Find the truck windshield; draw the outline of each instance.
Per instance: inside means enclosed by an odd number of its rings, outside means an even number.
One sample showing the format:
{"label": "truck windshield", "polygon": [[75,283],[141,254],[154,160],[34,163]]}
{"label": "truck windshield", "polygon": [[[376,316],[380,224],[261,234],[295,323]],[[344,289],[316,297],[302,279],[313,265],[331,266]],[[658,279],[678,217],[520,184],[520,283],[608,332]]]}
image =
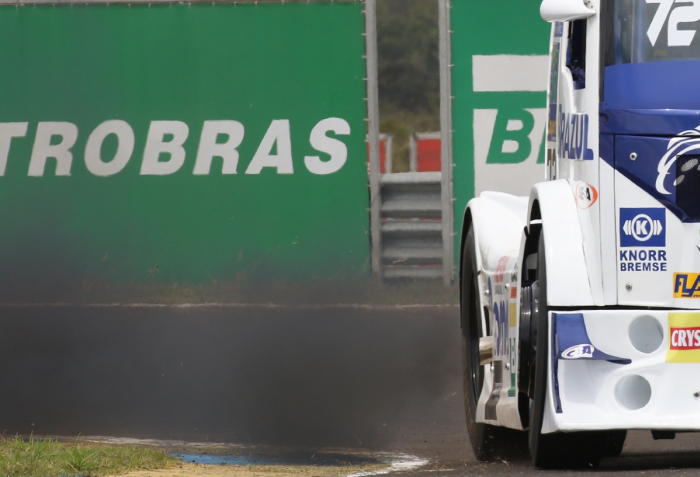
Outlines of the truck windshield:
{"label": "truck windshield", "polygon": [[640,63],[663,61],[700,60],[700,35],[696,34],[700,27],[700,0],[615,0],[615,8],[613,30],[615,64]]}

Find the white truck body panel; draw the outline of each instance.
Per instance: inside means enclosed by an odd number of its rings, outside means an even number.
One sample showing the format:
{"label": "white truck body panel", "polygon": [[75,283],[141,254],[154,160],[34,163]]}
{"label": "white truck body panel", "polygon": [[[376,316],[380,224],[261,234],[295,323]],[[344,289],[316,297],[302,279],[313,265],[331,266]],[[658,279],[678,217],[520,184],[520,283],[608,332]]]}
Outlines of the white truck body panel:
{"label": "white truck body panel", "polygon": [[495,192],[485,192],[478,198],[472,199],[468,206],[472,219],[477,250],[477,265],[480,272],[478,280],[482,305],[488,309],[488,317],[482,313],[483,329],[493,330],[496,342],[493,366],[499,368],[498,375],[490,371],[491,365],[485,365],[484,383],[477,407],[477,421],[487,422],[486,404],[491,401],[499,425],[522,430],[517,406],[516,373],[516,344],[518,337],[517,323],[518,303],[518,260],[521,242],[520,238],[527,221],[528,198]]}
{"label": "white truck body panel", "polygon": [[[663,311],[659,310],[610,310],[602,309],[581,311],[590,341],[596,349],[617,356],[631,359],[631,364],[622,365],[600,360],[558,360],[558,393],[553,384],[555,380],[549,380],[543,432],[620,429],[681,430],[700,430],[700,394],[700,363],[682,363],[686,351],[674,352],[670,350],[669,337],[678,338],[673,332],[674,327],[668,318],[684,320],[700,319],[700,313],[692,310]],[[634,323],[638,319],[646,320],[652,325],[658,323],[658,334],[650,339],[657,345],[640,352],[633,343]],[[630,377],[641,378],[636,386],[625,383]],[[552,376],[555,358],[550,352],[549,371]],[[557,393],[560,401],[561,412],[556,411]],[[650,336],[634,337],[648,343]],[[550,312],[550,327],[553,316]]]}
{"label": "white truck body panel", "polygon": [[[546,249],[547,276],[549,280],[548,301],[550,306],[595,306],[588,267],[588,263],[598,271],[600,267],[596,254],[590,253],[587,261],[585,253],[587,247],[579,218],[579,210],[572,192],[572,185],[564,179],[537,184],[533,187],[530,198],[530,209],[534,203],[539,203]],[[596,282],[596,289],[600,288],[600,299],[602,305],[602,283]]]}

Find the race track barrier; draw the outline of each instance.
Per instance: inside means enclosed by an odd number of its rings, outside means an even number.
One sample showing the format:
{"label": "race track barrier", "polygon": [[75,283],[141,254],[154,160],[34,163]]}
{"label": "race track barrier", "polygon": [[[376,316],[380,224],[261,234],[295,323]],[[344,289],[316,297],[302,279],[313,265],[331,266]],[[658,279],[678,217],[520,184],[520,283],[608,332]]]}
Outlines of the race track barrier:
{"label": "race track barrier", "polygon": [[441,132],[430,132],[428,133],[415,133],[410,136],[410,168],[411,172],[440,172],[442,168],[441,165]]}
{"label": "race track barrier", "polygon": [[[392,158],[393,150],[393,136],[389,134],[379,134],[379,145],[381,174],[390,173],[392,172],[393,164]],[[368,156],[367,160],[368,164],[368,172],[370,167],[369,152],[369,139],[367,139]]]}
{"label": "race track barrier", "polygon": [[382,250],[382,275],[384,279],[426,278],[433,279],[443,278],[444,248],[442,238],[441,172],[410,172],[406,173],[385,174],[381,176]]}

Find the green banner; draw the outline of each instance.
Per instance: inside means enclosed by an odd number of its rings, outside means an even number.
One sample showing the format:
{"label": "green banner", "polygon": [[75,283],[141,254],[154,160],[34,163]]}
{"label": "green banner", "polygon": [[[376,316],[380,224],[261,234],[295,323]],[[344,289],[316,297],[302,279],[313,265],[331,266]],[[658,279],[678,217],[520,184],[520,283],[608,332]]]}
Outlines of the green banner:
{"label": "green banner", "polygon": [[451,15],[452,42],[453,138],[454,178],[456,245],[458,261],[463,214],[469,200],[484,191],[491,190],[529,196],[529,189],[536,182],[544,179],[544,135],[546,123],[546,95],[550,25],[542,20],[539,14],[540,0],[499,0],[479,1],[453,0]]}
{"label": "green banner", "polygon": [[360,2],[243,5],[225,4],[12,6],[0,8],[0,241],[0,300],[71,300],[97,285],[205,286],[224,282],[293,280],[306,281],[368,276],[369,259],[365,105],[364,19]]}

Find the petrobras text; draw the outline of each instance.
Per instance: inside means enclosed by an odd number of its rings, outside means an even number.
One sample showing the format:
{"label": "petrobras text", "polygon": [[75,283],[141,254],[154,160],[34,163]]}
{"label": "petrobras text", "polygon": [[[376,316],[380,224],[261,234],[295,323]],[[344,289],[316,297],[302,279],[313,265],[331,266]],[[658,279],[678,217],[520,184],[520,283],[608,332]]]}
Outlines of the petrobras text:
{"label": "petrobras text", "polygon": [[[118,173],[123,170],[132,158],[136,144],[134,132],[129,122],[114,119],[103,122],[90,132],[85,145],[84,159],[87,169],[96,176],[107,177]],[[189,126],[183,121],[151,121],[142,151],[140,174],[162,176],[173,174],[182,168],[186,160],[185,144],[189,135]],[[214,158],[222,159],[221,174],[238,174],[239,149],[244,140],[245,126],[236,120],[208,120],[203,123],[192,174],[209,176]],[[36,129],[28,170],[28,176],[37,177],[44,176],[47,160],[55,159],[55,176],[70,176],[73,159],[73,148],[79,136],[78,126],[69,122],[39,122]],[[327,134],[332,133],[339,136],[350,135],[351,131],[350,125],[344,119],[331,117],[320,121],[311,129],[309,143],[316,151],[326,154],[324,158],[317,155],[304,157],[304,165],[309,172],[320,175],[332,174],[339,171],[346,162],[348,153],[346,143]],[[272,121],[244,173],[249,174],[260,174],[263,169],[274,169],[277,174],[293,174],[292,146],[289,120],[281,119]],[[28,122],[0,123],[0,177],[5,174],[13,138],[26,137],[28,129]],[[102,157],[102,145],[110,135],[116,138],[117,147],[113,157],[107,158]]]}
{"label": "petrobras text", "polygon": [[560,117],[559,138],[558,136],[559,156],[566,159],[585,160],[594,160],[593,151],[588,148],[589,118],[587,114],[579,113],[561,113]]}

